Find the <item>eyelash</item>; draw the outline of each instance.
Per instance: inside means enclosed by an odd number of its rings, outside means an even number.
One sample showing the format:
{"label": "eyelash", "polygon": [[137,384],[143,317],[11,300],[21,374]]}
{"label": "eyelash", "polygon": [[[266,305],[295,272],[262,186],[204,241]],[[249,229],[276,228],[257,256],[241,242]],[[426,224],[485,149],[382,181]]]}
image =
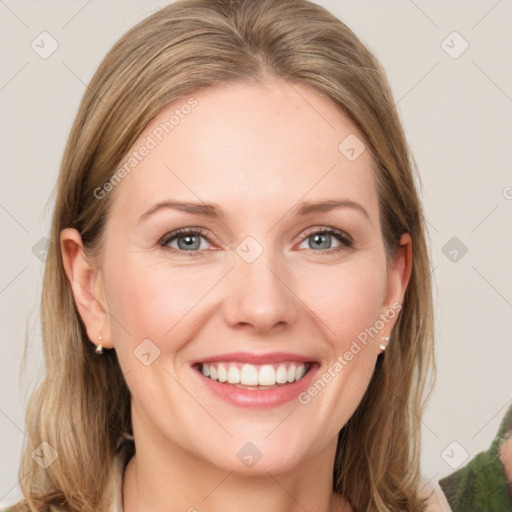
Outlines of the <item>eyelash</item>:
{"label": "eyelash", "polygon": [[[325,254],[335,253],[353,246],[353,241],[350,236],[343,232],[334,228],[324,227],[299,235],[301,242],[316,234],[326,234],[333,235],[342,245],[336,248],[317,250],[309,249],[316,253]],[[189,228],[182,228],[166,234],[160,239],[159,244],[170,251],[188,256],[194,257],[200,255],[202,250],[190,251],[185,251],[174,248],[166,247],[170,242],[182,236],[191,235],[199,235],[206,239],[210,243],[211,243],[207,236],[207,231],[200,228],[193,229]]]}

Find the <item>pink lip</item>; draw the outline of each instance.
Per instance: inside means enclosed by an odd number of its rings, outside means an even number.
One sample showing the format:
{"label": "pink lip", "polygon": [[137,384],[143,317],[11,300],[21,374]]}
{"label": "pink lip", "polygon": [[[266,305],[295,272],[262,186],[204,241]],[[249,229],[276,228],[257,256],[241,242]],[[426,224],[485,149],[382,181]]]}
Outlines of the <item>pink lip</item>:
{"label": "pink lip", "polygon": [[[196,366],[193,367],[193,371],[205,386],[217,396],[227,402],[238,407],[253,408],[268,408],[280,406],[296,398],[299,394],[307,389],[311,384],[316,373],[320,366],[316,363],[312,363],[311,367],[304,377],[298,381],[292,383],[281,385],[271,389],[263,390],[238,388],[233,385],[218,382],[203,376]],[[296,360],[297,355],[290,358],[291,354],[287,354],[285,358],[278,361],[291,360]],[[209,359],[212,361],[226,361],[224,354],[221,359],[217,356]]]}
{"label": "pink lip", "polygon": [[270,364],[288,361],[297,362],[314,362],[314,358],[292,353],[278,352],[263,354],[254,354],[246,352],[234,352],[232,353],[220,354],[191,362],[191,366],[199,363],[222,362],[238,362],[256,364]]}

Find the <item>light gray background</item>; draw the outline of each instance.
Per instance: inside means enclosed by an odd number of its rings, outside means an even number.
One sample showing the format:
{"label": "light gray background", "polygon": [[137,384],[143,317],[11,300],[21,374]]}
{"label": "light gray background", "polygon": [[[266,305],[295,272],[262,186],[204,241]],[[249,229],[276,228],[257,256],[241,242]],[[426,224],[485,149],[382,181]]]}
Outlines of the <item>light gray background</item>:
{"label": "light gray background", "polygon": [[[435,481],[451,472],[453,467],[489,446],[512,395],[512,131],[511,0],[454,1],[368,0],[318,1],[347,23],[375,53],[386,69],[423,181],[423,196],[432,242],[432,268],[436,289],[438,379],[423,424],[423,470],[426,478]],[[24,411],[28,391],[42,371],[38,314],[43,264],[31,249],[48,233],[50,217],[46,204],[52,192],[66,139],[85,87],[107,50],[130,27],[165,4],[157,1],[56,1],[0,0],[0,36],[1,40],[0,103],[2,111],[0,213],[2,248],[0,291],[2,354],[0,361],[0,507],[21,497],[17,481],[18,460],[24,436]],[[30,45],[45,30],[59,43],[56,51],[44,60]],[[26,324],[30,330],[31,347],[27,374],[19,378]],[[443,247],[454,236],[469,249],[463,256],[459,248],[456,257],[452,246]],[[457,58],[450,57],[461,50],[465,42],[451,33],[456,30],[470,46]]]}

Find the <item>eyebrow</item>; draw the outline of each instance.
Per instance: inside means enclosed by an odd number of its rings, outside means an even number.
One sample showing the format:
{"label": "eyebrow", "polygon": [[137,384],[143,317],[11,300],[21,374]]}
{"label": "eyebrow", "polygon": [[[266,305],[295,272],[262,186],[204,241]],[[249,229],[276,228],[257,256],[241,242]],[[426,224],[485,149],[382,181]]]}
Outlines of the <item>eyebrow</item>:
{"label": "eyebrow", "polygon": [[[225,218],[224,212],[219,204],[214,204],[187,202],[182,202],[170,200],[166,200],[158,203],[141,215],[138,222],[141,222],[161,209],[169,209],[181,211],[195,215],[221,220]],[[360,204],[351,200],[345,199],[341,200],[331,200],[311,202],[312,201],[303,201],[291,210],[299,217],[305,217],[313,214],[326,212],[338,208],[350,208],[360,212],[371,222],[370,216],[364,207]]]}

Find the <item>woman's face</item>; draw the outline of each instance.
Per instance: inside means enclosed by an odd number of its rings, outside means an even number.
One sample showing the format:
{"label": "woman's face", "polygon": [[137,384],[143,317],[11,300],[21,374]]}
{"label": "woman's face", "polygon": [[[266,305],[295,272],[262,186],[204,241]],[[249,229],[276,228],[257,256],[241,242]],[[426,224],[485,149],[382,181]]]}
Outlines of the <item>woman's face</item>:
{"label": "woman's face", "polygon": [[381,336],[388,336],[396,319],[410,269],[407,244],[397,251],[392,267],[387,268],[379,218],[378,201],[369,151],[363,149],[362,136],[331,102],[305,86],[269,81],[266,86],[237,84],[210,89],[167,107],[143,132],[122,163],[132,158],[130,171],[114,187],[96,290],[109,312],[87,320],[88,334],[102,335],[104,347],[114,347],[132,395],[132,415],[138,451],[143,444],[173,453],[178,450],[229,471],[255,472],[287,470],[321,455],[333,458],[339,430],[352,415],[367,389],[380,350]]}

